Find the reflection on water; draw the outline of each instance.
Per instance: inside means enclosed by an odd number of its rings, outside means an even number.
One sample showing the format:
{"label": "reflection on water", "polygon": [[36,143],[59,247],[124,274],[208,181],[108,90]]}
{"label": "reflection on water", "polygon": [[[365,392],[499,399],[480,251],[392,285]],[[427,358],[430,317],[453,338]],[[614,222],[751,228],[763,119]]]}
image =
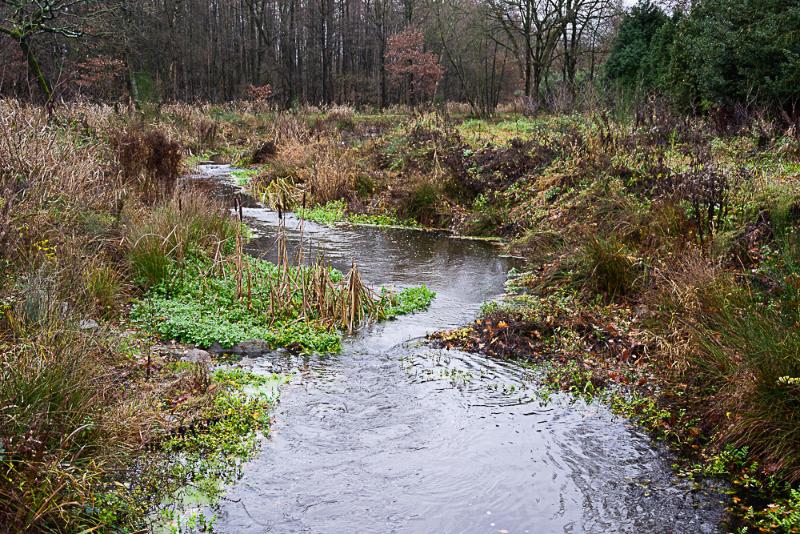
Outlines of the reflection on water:
{"label": "reflection on water", "polygon": [[[281,352],[243,364],[295,371],[295,379],[284,388],[269,441],[217,510],[219,532],[403,533],[682,532],[716,532],[723,511],[717,496],[695,491],[671,474],[668,455],[654,448],[648,439],[602,407],[558,398],[543,406],[535,399],[526,370],[515,365],[455,351],[433,350],[420,340],[426,333],[472,321],[482,302],[501,294],[509,265],[492,245],[412,231],[336,227],[331,229],[305,222],[302,239],[307,259],[322,254],[338,268],[347,269],[354,259],[370,284],[410,285],[423,283],[439,293],[429,311],[368,327],[347,341],[341,355],[300,357]],[[259,209],[244,209],[244,215],[257,232],[250,253],[273,257],[277,214]],[[299,222],[290,217],[287,223],[292,249],[300,243]]]}

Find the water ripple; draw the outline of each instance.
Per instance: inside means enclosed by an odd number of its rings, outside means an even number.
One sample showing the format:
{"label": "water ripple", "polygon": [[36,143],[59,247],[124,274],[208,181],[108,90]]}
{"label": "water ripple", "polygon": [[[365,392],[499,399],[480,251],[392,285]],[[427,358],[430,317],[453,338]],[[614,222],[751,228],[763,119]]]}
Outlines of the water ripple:
{"label": "water ripple", "polygon": [[[290,242],[296,247],[302,242],[308,258],[319,252],[345,270],[355,258],[365,278],[375,284],[426,284],[439,294],[429,311],[368,327],[346,342],[342,355],[301,357],[281,352],[242,364],[293,372],[294,378],[282,393],[271,435],[259,457],[246,466],[245,475],[219,507],[217,530],[232,533],[367,533],[716,532],[723,511],[717,496],[696,492],[670,472],[670,456],[603,407],[558,398],[543,407],[536,400],[530,374],[520,366],[465,353],[431,349],[420,340],[426,333],[471,321],[483,301],[501,294],[509,263],[490,245],[415,232],[305,225],[302,240],[290,218]],[[277,215],[263,209],[246,209],[245,215],[258,232],[250,253],[272,258]]]}

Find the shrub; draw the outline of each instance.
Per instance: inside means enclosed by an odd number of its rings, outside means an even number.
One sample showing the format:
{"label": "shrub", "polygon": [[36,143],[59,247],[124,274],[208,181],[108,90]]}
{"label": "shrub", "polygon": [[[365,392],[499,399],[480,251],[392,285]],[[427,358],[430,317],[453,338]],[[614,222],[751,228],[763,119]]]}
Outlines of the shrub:
{"label": "shrub", "polygon": [[559,232],[551,230],[541,229],[533,229],[527,231],[520,237],[516,239],[511,243],[513,250],[524,253],[528,261],[532,261],[537,263],[543,261],[564,245],[564,236]]}
{"label": "shrub", "polygon": [[142,200],[148,203],[153,204],[172,195],[180,172],[181,154],[181,148],[179,144],[168,139],[163,133],[154,130],[145,132],[135,128],[131,128],[126,131],[117,133],[112,139],[112,143],[115,147],[117,160],[126,181],[136,187]]}
{"label": "shrub", "polygon": [[408,195],[400,211],[404,217],[412,218],[425,225],[431,225],[435,223],[436,219],[434,209],[439,197],[438,189],[432,184],[427,182],[422,182],[413,188]]}

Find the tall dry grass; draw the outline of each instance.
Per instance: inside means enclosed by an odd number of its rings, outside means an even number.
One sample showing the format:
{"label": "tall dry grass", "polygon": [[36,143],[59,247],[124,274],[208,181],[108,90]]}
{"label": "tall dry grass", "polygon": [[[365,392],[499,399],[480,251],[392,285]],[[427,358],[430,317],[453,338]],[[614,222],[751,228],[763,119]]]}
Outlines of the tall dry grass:
{"label": "tall dry grass", "polygon": [[0,525],[11,532],[43,531],[76,532],[102,525],[92,511],[106,486],[119,478],[162,427],[154,394],[136,385],[137,367],[120,345],[118,335],[111,335],[106,328],[80,328],[90,320],[116,319],[130,295],[132,270],[123,246],[125,234],[137,226],[150,209],[141,203],[149,185],[125,179],[118,155],[108,140],[123,135],[127,128],[139,128],[108,107],[79,105],[61,108],[51,117],[42,109],[0,99],[0,260],[2,267],[0,277]]}
{"label": "tall dry grass", "polygon": [[145,288],[163,283],[180,263],[195,256],[209,256],[220,259],[229,250],[238,232],[237,224],[226,212],[222,205],[196,193],[183,192],[151,210],[141,211],[135,220],[131,219],[124,229],[124,242],[134,281]]}
{"label": "tall dry grass", "polygon": [[354,149],[342,146],[335,137],[309,142],[301,138],[285,138],[279,146],[275,157],[266,173],[253,184],[253,188],[266,204],[276,209],[279,203],[284,210],[298,207],[300,202],[305,201],[307,205],[324,204],[330,201],[347,198],[355,193],[357,179],[363,171],[360,166],[358,156]]}
{"label": "tall dry grass", "polygon": [[146,395],[124,389],[115,367],[119,362],[110,339],[96,333],[90,336],[83,334],[67,319],[52,314],[32,322],[27,318],[17,317],[14,321],[13,337],[0,350],[0,406],[2,410],[0,430],[0,524],[12,531],[77,531],[95,526],[98,520],[89,513],[100,489],[129,468],[133,454],[142,449],[160,430],[153,402]]}

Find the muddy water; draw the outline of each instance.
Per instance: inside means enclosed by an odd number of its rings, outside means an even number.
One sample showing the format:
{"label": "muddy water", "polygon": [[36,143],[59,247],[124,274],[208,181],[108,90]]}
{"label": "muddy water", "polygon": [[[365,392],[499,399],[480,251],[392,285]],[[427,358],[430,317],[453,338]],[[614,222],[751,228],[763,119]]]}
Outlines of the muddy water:
{"label": "muddy water", "polygon": [[[428,311],[369,327],[347,341],[340,355],[299,357],[279,352],[269,357],[242,362],[247,366],[293,372],[295,378],[284,388],[270,438],[217,510],[217,531],[233,533],[366,533],[717,532],[723,514],[719,495],[693,490],[671,473],[669,455],[605,408],[557,397],[544,404],[534,396],[535,385],[522,367],[460,352],[433,350],[421,340],[426,333],[472,321],[482,302],[501,294],[510,264],[489,244],[412,231],[324,227],[305,222],[302,240],[308,258],[320,253],[345,270],[355,258],[365,279],[374,284],[410,285],[424,283],[439,294]],[[250,253],[269,258],[273,256],[277,217],[273,212],[245,208],[244,215],[257,234]],[[287,226],[294,246],[301,244],[298,222],[290,217]]]}

